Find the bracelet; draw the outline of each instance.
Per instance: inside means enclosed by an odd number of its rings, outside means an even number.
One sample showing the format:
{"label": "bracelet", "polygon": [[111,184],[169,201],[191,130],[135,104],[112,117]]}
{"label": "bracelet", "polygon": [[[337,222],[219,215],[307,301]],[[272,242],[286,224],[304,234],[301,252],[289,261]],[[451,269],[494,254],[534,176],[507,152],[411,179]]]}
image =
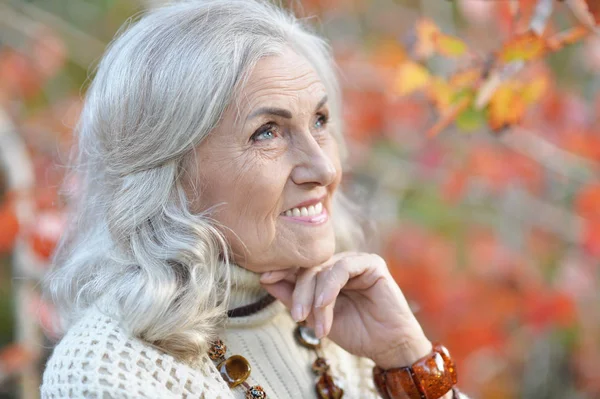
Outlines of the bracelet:
{"label": "bracelet", "polygon": [[[411,366],[385,370],[377,366],[373,367],[373,376],[376,388],[381,396],[385,399],[439,399],[451,390],[457,382],[456,367],[447,349],[442,344],[435,344],[431,353],[418,360]],[[453,397],[458,397],[457,390],[453,390]]]}

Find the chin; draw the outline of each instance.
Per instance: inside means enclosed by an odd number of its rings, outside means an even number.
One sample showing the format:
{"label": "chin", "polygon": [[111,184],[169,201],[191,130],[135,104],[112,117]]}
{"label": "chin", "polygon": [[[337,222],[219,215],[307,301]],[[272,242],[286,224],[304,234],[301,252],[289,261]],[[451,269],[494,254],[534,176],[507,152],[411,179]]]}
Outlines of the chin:
{"label": "chin", "polygon": [[335,251],[335,244],[333,243],[329,245],[325,245],[321,244],[312,248],[304,248],[297,262],[296,261],[296,266],[302,268],[310,268],[314,267],[323,263],[329,259],[334,255]]}

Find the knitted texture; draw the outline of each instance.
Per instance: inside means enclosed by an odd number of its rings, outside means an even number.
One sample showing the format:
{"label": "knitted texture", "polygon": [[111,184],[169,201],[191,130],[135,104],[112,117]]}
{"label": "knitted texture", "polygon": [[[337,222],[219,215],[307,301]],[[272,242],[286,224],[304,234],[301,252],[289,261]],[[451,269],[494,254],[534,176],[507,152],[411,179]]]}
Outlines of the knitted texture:
{"label": "knitted texture", "polygon": [[137,339],[128,337],[114,320],[91,308],[84,318],[72,326],[56,347],[46,366],[41,391],[41,398],[212,398],[229,399],[233,398],[231,392],[208,357],[203,355],[194,368],[181,363]]}
{"label": "knitted texture", "polygon": [[[212,361],[204,354],[191,364],[185,364],[145,342],[129,335],[117,320],[107,315],[97,306],[92,306],[67,332],[55,348],[45,367],[41,389],[41,399],[60,398],[150,398],[171,399],[178,398],[245,399],[245,392],[242,386],[230,389],[221,377]],[[248,360],[252,368],[248,383],[262,385],[270,399],[315,399],[315,376],[310,367],[316,356],[312,351],[297,344],[293,335],[296,324],[283,304],[277,300],[260,311],[248,316],[229,319],[221,336],[227,347],[227,357],[238,353]],[[323,339],[322,349],[331,366],[331,372],[345,390],[344,399],[378,399],[372,376],[373,361],[350,354],[328,339]],[[236,274],[232,302],[236,306],[253,302],[266,293],[260,286],[256,274],[234,268]]]}
{"label": "knitted texture", "polygon": [[[90,308],[86,316],[72,326],[56,347],[46,366],[41,391],[41,398],[203,398],[240,399],[245,397],[242,387],[230,389],[222,379],[212,361],[205,355],[189,366],[135,338],[127,336],[115,320],[101,313],[98,309]],[[281,303],[276,302],[260,313],[236,321],[224,334],[228,348],[227,355],[240,354],[246,357],[252,366],[252,372],[249,383],[262,385],[270,398],[314,398],[314,376],[309,368],[315,356],[311,351],[296,344],[293,340],[293,328],[295,324]],[[331,342],[327,342],[325,352],[332,365],[332,371],[346,390],[345,398],[378,398],[370,375],[372,364],[371,360],[354,357]]]}

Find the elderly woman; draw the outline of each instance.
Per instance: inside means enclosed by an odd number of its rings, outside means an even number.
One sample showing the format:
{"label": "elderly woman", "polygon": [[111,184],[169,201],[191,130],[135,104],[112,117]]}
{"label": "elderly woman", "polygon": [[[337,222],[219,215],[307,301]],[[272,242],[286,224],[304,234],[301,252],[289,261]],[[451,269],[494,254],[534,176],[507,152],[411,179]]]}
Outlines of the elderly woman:
{"label": "elderly woman", "polygon": [[443,346],[430,343],[380,256],[356,251],[362,238],[356,211],[339,191],[344,156],[339,95],[332,59],[326,43],[287,12],[264,2],[246,0],[199,0],[178,3],[150,11],[113,41],[100,63],[88,93],[77,130],[78,149],[72,160],[77,181],[71,221],[55,255],[55,266],[44,284],[56,304],[65,334],[46,365],[41,392],[43,398],[412,398],[460,398],[453,361]]}

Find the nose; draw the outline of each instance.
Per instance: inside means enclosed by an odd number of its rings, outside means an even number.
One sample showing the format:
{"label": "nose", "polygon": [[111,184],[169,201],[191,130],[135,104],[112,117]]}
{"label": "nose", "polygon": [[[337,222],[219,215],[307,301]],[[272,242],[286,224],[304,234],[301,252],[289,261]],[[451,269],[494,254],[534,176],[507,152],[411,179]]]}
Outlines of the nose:
{"label": "nose", "polygon": [[300,148],[296,151],[297,155],[297,162],[291,173],[291,178],[294,183],[298,185],[310,184],[326,186],[334,182],[337,172],[334,164],[330,156],[324,150],[314,139],[310,139]]}

